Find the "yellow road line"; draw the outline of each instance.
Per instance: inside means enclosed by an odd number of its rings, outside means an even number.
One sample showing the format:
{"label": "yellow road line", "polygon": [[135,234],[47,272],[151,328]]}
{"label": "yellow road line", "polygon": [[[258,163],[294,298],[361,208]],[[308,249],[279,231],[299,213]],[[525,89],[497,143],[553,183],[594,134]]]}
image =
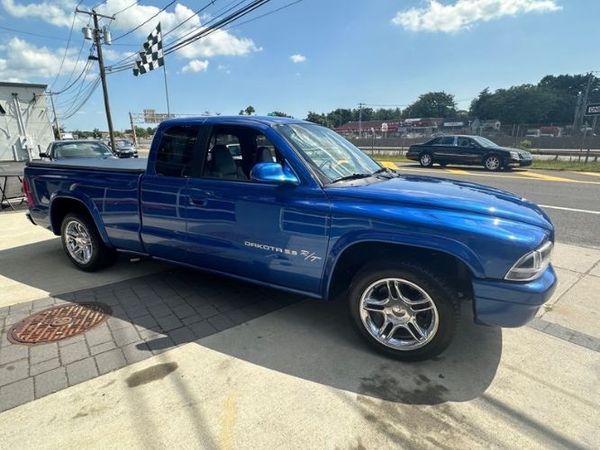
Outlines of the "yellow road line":
{"label": "yellow road line", "polygon": [[[519,172],[519,175],[513,175],[501,173],[481,173],[464,171],[463,175],[482,177],[509,179],[515,179],[536,181],[576,183],[583,184],[600,185],[600,182],[576,180],[566,178],[549,176],[549,175],[538,174],[534,172]],[[439,170],[429,170],[402,166],[400,166],[394,170],[417,172],[429,176],[441,176],[455,169],[447,169],[443,172]]]}
{"label": "yellow road line", "polygon": [[471,173],[465,170],[461,169],[444,169],[448,172],[453,174],[464,175],[470,175]]}
{"label": "yellow road line", "polygon": [[578,173],[586,175],[600,177],[600,172],[578,172]]}
{"label": "yellow road line", "polygon": [[521,175],[527,177],[535,178],[546,181],[555,181],[572,183],[574,182],[578,182],[578,180],[568,179],[570,178],[559,177],[533,172],[528,171],[526,172],[520,172]]}
{"label": "yellow road line", "polygon": [[400,168],[393,162],[389,161],[379,161],[382,166],[390,169],[397,170]]}

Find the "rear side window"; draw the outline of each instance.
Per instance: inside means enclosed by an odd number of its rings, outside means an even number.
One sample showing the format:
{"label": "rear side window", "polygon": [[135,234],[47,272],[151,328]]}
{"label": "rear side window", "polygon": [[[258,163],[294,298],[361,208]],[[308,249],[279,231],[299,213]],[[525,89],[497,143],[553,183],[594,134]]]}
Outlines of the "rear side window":
{"label": "rear side window", "polygon": [[163,133],[159,147],[155,166],[156,174],[165,176],[176,177],[184,177],[190,175],[194,151],[197,143],[199,131],[199,127],[195,126],[175,126],[168,129]]}
{"label": "rear side window", "polygon": [[444,137],[440,139],[440,145],[454,145],[454,137]]}

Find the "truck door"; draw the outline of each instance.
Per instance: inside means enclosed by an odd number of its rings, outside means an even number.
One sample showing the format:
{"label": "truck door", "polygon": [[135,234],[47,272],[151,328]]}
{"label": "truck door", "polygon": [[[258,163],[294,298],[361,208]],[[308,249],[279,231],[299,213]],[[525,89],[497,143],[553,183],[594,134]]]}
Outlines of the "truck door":
{"label": "truck door", "polygon": [[174,260],[181,260],[181,254],[185,253],[186,229],[186,209],[182,202],[182,198],[190,174],[194,156],[199,154],[197,147],[199,143],[198,135],[201,129],[200,125],[190,126],[182,126],[176,125],[165,128],[160,128],[156,135],[148,166],[147,172],[142,178],[140,189],[141,229],[141,237],[146,251],[154,256]]}
{"label": "truck door", "polygon": [[329,203],[319,185],[300,176],[299,186],[265,184],[250,180],[250,171],[255,164],[261,162],[278,162],[294,169],[289,149],[281,149],[286,142],[267,126],[263,130],[237,125],[218,125],[213,127],[203,152],[203,162],[189,180],[184,201],[187,220],[187,258],[189,263],[227,273],[316,294],[320,292],[320,284],[328,244],[329,226]]}

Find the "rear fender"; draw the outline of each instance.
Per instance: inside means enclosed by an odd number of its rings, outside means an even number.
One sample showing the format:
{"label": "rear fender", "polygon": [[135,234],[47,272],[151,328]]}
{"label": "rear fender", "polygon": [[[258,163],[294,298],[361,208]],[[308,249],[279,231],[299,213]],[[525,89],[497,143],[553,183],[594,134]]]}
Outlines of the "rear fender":
{"label": "rear fender", "polygon": [[52,194],[50,200],[49,213],[50,225],[52,230],[56,235],[60,235],[61,231],[61,224],[54,220],[53,208],[62,201],[69,201],[76,202],[82,206],[90,215],[96,226],[100,236],[104,244],[112,248],[99,210],[94,202],[90,198],[75,191],[72,191],[67,193],[56,192]]}

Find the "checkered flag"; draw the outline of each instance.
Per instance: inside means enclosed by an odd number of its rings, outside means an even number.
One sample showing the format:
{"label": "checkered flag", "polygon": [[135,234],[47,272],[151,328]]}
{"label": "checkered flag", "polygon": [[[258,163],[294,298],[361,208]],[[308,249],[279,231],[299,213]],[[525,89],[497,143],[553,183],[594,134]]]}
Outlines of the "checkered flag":
{"label": "checkered flag", "polygon": [[133,69],[134,76],[138,76],[140,74],[144,74],[159,67],[164,66],[164,59],[162,43],[161,25],[159,23],[155,29],[149,34],[147,40],[143,45],[143,50],[140,52]]}

